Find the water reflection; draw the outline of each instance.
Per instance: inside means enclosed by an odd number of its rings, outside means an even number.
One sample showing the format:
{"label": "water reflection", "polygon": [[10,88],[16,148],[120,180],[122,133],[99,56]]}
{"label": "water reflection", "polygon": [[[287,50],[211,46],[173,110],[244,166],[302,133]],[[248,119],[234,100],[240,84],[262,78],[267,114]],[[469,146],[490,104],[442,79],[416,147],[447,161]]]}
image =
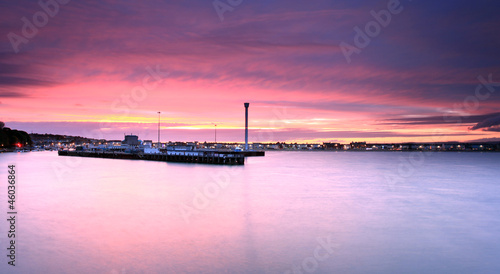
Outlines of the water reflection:
{"label": "water reflection", "polygon": [[[17,163],[20,176],[20,228],[19,251],[20,265],[15,270],[20,273],[63,273],[68,272],[103,273],[283,273],[294,266],[303,268],[303,262],[313,255],[319,239],[332,238],[335,252],[325,260],[317,262],[316,273],[457,272],[467,269],[473,272],[492,273],[500,266],[496,259],[500,253],[499,227],[500,191],[498,184],[500,154],[464,153],[444,153],[428,158],[423,166],[404,182],[391,187],[386,184],[384,175],[393,170],[401,153],[331,153],[283,152],[269,153],[265,158],[250,158],[245,166],[231,167],[85,158],[67,172],[56,172],[53,167],[66,165],[64,158],[52,153],[0,154],[0,164]],[[208,206],[195,208],[192,199],[207,186],[217,183],[218,178],[227,180],[216,195],[210,196]],[[196,209],[187,224],[178,206],[183,204]],[[1,272],[9,271],[4,258],[0,267]],[[7,204],[2,194],[0,204]]]}

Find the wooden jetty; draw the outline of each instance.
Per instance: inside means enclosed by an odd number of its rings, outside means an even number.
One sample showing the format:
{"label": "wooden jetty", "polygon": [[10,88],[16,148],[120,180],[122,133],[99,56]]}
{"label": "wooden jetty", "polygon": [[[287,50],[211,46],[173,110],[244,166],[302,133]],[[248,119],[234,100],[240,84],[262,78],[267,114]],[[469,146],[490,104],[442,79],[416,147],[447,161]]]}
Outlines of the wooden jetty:
{"label": "wooden jetty", "polygon": [[85,157],[100,158],[119,159],[140,160],[163,161],[170,162],[193,163],[228,165],[244,165],[245,160],[245,156],[264,156],[264,151],[215,151],[211,150],[201,151],[178,151],[174,150],[161,153],[152,154],[140,153],[133,153],[110,151],[76,151],[58,150],[58,156],[70,156]]}

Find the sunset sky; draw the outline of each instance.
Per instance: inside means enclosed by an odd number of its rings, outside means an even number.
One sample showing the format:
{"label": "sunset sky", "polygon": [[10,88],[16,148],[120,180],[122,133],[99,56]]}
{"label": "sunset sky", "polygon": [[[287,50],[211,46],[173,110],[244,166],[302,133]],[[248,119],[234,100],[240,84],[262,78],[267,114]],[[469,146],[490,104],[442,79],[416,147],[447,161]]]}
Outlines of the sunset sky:
{"label": "sunset sky", "polygon": [[[224,0],[144,1],[121,0],[95,1],[41,0],[50,4],[44,8],[36,1],[0,1],[0,119],[9,127],[36,133],[52,133],[121,140],[124,133],[139,135],[140,139],[156,140],[158,115],[161,111],[161,141],[214,141],[214,124],[217,124],[217,141],[244,141],[244,102],[250,102],[250,142],[345,142],[356,141],[381,142],[498,140],[500,134],[500,78],[500,3],[496,1],[425,1],[395,0],[373,1]],[[355,40],[358,27],[369,41],[361,47],[362,38]],[[348,56],[342,44],[357,49]]]}

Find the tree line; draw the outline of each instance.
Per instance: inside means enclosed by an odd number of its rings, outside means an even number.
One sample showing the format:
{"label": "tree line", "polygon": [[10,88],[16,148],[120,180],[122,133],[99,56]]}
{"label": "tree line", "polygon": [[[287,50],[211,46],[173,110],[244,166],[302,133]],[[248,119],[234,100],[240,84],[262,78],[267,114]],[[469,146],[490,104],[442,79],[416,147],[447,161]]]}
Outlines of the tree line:
{"label": "tree line", "polygon": [[5,123],[0,121],[0,147],[4,147],[5,148],[31,146],[32,144],[32,140],[28,133],[24,131],[16,130],[11,129],[7,127],[5,127]]}

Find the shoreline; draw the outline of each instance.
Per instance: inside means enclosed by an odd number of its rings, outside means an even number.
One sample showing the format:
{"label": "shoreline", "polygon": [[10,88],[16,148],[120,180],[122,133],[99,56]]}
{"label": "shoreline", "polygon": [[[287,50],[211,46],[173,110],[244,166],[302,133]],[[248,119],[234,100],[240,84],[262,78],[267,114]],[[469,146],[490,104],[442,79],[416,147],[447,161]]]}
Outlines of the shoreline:
{"label": "shoreline", "polygon": [[[268,152],[326,152],[324,153],[331,152],[389,152],[395,152],[393,153],[402,152],[454,152],[489,153],[496,153],[500,152],[500,150],[362,150],[358,149],[340,150],[326,150],[322,149],[302,150],[284,149],[278,150],[274,149],[262,150]],[[57,150],[39,150],[34,149],[25,151],[19,150],[0,150],[0,153],[15,153],[38,152],[57,152]]]}

